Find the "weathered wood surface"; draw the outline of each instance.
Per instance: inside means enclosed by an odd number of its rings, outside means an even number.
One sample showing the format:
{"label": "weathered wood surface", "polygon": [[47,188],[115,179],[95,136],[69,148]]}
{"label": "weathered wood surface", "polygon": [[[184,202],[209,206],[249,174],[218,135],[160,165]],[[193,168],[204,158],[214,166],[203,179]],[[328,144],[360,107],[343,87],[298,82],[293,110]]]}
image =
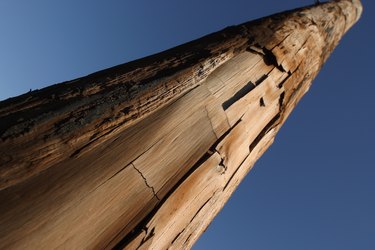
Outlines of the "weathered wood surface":
{"label": "weathered wood surface", "polygon": [[79,79],[42,89],[0,102],[0,249],[51,249],[114,248],[141,249],[189,248],[206,228],[256,161],[271,144],[278,130],[308,88],[321,67],[342,36],[360,17],[362,7],[359,1],[340,0],[282,13],[229,28],[161,53],[96,73]]}

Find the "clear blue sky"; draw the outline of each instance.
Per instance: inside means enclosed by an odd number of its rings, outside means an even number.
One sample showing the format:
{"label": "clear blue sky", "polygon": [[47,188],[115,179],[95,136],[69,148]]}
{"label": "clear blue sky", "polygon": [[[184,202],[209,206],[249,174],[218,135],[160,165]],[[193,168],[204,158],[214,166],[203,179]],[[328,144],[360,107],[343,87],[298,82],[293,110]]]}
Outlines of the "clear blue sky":
{"label": "clear blue sky", "polygon": [[[239,188],[196,245],[194,249],[286,249],[290,250],[311,249],[375,249],[375,84],[374,80],[375,40],[375,0],[363,0],[364,12],[361,20],[343,39],[324,67],[311,88],[279,133],[274,144],[258,162]],[[0,100],[55,83],[76,78],[115,65],[161,51],[226,27],[277,12],[313,3],[313,0],[262,0],[240,0],[138,1],[79,1],[75,0],[53,1],[1,0],[0,8]]]}

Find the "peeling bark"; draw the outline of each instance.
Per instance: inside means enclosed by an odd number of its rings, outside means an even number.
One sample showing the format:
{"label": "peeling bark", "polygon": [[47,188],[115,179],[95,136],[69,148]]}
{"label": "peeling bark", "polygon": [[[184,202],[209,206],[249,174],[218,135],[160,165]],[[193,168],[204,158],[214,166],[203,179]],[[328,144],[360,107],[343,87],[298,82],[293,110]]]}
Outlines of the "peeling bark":
{"label": "peeling bark", "polygon": [[358,0],[340,0],[281,13],[226,29],[158,54],[108,69],[71,81],[55,85],[0,102],[0,249],[30,248],[110,248],[143,249],[190,248],[203,232],[259,157],[272,143],[276,134],[297,103],[309,88],[313,79],[343,35],[360,18],[362,7]]}

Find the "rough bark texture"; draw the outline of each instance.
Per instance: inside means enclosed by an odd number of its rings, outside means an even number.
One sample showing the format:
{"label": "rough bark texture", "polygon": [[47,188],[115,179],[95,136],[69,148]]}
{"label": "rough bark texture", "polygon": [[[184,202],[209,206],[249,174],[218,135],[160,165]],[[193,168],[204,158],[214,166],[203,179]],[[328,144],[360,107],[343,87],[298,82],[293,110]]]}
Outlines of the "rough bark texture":
{"label": "rough bark texture", "polygon": [[125,247],[129,249],[142,248],[162,249],[169,248],[190,248],[222,207],[254,163],[271,144],[278,130],[308,88],[321,67],[342,36],[359,19],[362,9],[359,0],[340,0],[282,13],[226,29],[161,53],[95,73],[85,77],[52,86],[0,102],[0,249],[39,249],[64,248],[68,249]]}

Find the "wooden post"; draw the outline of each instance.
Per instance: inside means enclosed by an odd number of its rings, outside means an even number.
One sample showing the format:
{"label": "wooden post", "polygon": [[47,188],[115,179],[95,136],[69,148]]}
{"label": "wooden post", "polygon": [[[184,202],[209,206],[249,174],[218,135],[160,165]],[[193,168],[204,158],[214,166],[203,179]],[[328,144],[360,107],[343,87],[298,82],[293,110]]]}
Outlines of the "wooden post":
{"label": "wooden post", "polygon": [[100,248],[184,249],[191,247],[206,228],[256,161],[271,144],[278,130],[310,85],[319,70],[342,36],[360,17],[362,9],[359,0],[339,0],[281,13],[254,21],[231,27],[161,53],[108,69],[71,81],[55,85],[0,102],[0,249],[42,249],[63,248],[67,249]]}

